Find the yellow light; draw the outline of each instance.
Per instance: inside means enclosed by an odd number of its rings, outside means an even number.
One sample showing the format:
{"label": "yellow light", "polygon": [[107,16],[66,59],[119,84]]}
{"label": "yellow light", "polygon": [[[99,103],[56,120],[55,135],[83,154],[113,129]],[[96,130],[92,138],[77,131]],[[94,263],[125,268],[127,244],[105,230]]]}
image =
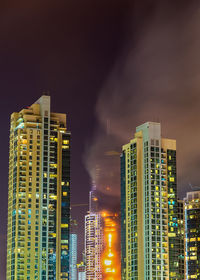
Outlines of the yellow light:
{"label": "yellow light", "polygon": [[68,228],[68,224],[61,224],[61,228]]}

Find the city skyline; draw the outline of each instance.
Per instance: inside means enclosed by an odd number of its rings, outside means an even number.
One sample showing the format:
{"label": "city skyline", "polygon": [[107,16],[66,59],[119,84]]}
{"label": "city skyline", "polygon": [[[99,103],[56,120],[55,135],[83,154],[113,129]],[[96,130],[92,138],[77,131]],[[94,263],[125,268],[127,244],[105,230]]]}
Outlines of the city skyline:
{"label": "city skyline", "polygon": [[[192,192],[187,192],[187,196],[182,202],[177,196],[177,185],[176,140],[161,137],[161,123],[148,122],[136,127],[135,137],[122,147],[121,160],[121,256],[120,258],[119,239],[118,214],[101,210],[99,195],[94,184],[89,194],[89,210],[85,218],[85,249],[83,253],[86,280],[120,278],[119,262],[121,262],[121,279],[161,279],[165,280],[182,279],[199,279],[199,235],[200,191]],[[7,264],[7,274],[6,279],[59,279],[74,280],[85,275],[77,273],[79,266],[77,259],[77,222],[71,219],[70,210],[70,155],[71,135],[66,126],[66,114],[51,113],[50,96],[43,95],[32,105],[12,114],[10,130],[8,207]]]}
{"label": "city skyline", "polygon": [[72,189],[71,197],[72,217],[78,221],[78,261],[82,262],[82,252],[84,248],[84,217],[88,209],[88,194],[94,182],[101,198],[101,207],[119,210],[120,198],[120,160],[121,146],[133,139],[135,127],[147,121],[160,122],[162,126],[163,136],[177,140],[177,186],[180,199],[186,198],[186,192],[198,190],[200,186],[198,171],[200,167],[200,152],[199,148],[200,134],[199,126],[200,120],[200,88],[199,81],[200,65],[199,49],[200,3],[194,0],[170,1],[137,0],[67,1],[61,0],[56,3],[23,0],[17,4],[12,1],[5,1],[0,4],[0,28],[2,37],[0,42],[1,100],[0,105],[2,133],[0,151],[1,188],[0,205],[0,280],[6,280],[6,245],[8,194],[8,168],[10,115],[29,106],[44,94],[50,94],[52,102],[52,111],[67,114],[68,129],[72,132],[72,158],[71,167]]}

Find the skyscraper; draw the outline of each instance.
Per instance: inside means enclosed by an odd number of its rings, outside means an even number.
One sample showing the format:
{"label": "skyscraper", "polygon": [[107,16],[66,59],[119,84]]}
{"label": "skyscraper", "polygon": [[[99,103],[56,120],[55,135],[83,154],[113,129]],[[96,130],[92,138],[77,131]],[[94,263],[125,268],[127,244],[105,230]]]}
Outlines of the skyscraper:
{"label": "skyscraper", "polygon": [[186,239],[185,237],[186,245],[185,243],[186,249],[186,280],[193,279],[200,279],[200,191],[196,191],[192,192],[189,192],[184,200],[185,202],[185,217]]}
{"label": "skyscraper", "polygon": [[70,261],[69,259],[70,267],[70,280],[77,280],[77,222],[75,220],[71,220],[70,235]]}
{"label": "skyscraper", "polygon": [[50,97],[44,95],[32,105],[21,110],[22,111],[11,114],[10,139],[9,166],[8,214],[7,253],[7,280],[38,279],[42,280],[69,279],[69,234],[70,212],[70,132],[67,131],[66,124],[66,114],[52,113],[50,109]]}
{"label": "skyscraper", "polygon": [[101,259],[103,248],[103,227],[101,213],[97,211],[98,209],[98,199],[96,195],[96,191],[91,191],[90,194],[90,201],[89,203],[90,207],[88,215],[85,216],[85,248],[86,270],[86,280],[101,280],[102,278],[102,268]]}
{"label": "skyscraper", "polygon": [[177,198],[176,175],[176,141],[168,139],[161,138],[161,127],[159,123],[148,122],[136,128],[135,137],[128,144],[123,146],[121,158],[121,244],[122,260],[122,279],[125,280],[153,280],[158,280],[177,279],[178,270],[177,233],[178,228],[177,219]]}

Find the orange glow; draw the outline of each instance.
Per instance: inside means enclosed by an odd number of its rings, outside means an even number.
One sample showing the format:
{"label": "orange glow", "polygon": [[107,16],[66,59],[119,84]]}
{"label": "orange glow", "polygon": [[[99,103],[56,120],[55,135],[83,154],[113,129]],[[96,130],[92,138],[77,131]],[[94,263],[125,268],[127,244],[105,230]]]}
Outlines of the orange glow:
{"label": "orange glow", "polygon": [[107,186],[106,189],[106,191],[110,191],[111,190],[109,186]]}
{"label": "orange glow", "polygon": [[120,245],[119,236],[119,226],[118,215],[116,214],[112,214],[104,211],[103,213],[102,211],[102,216],[104,220],[104,251],[102,259],[103,275],[103,280],[120,280],[121,278],[120,263],[120,254],[119,243]]}

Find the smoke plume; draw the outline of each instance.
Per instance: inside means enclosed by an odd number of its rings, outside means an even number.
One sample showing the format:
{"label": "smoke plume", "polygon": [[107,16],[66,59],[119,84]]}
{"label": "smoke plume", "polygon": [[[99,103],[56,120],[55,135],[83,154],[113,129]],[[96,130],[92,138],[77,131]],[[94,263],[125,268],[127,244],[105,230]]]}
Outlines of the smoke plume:
{"label": "smoke plume", "polygon": [[[199,185],[200,153],[199,145],[200,141],[200,16],[200,3],[196,1],[146,1],[146,4],[140,5],[139,1],[135,1],[132,16],[132,26],[130,20],[123,50],[119,56],[111,73],[101,90],[96,107],[96,113],[99,123],[93,143],[87,151],[86,159],[86,166],[93,180],[96,180],[97,189],[101,192],[115,196],[120,194],[120,156],[121,146],[133,138],[136,126],[148,121],[154,121],[161,122],[163,137],[177,139],[177,162],[179,195],[184,196],[186,190],[191,190],[188,184]],[[98,169],[98,176],[95,175]]]}

